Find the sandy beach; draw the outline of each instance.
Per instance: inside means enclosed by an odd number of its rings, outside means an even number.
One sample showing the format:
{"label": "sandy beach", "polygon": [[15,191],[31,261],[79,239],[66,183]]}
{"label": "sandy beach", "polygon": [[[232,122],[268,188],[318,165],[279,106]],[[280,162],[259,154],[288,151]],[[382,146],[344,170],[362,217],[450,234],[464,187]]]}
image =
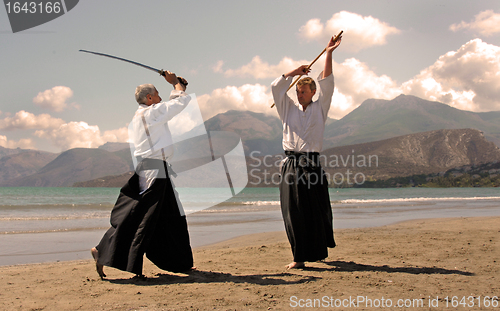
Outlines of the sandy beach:
{"label": "sandy beach", "polygon": [[89,260],[0,267],[0,302],[3,310],[278,310],[309,309],[398,310],[405,306],[421,310],[485,310],[500,309],[499,302],[492,296],[500,296],[500,217],[416,220],[377,228],[345,229],[336,230],[335,235],[338,246],[330,251],[330,256],[323,262],[308,263],[306,269],[285,271],[285,265],[291,261],[291,252],[284,232],[263,233],[248,235],[213,245],[194,249],[196,271],[189,274],[174,274],[160,270],[146,260],[144,271],[146,279],[134,279],[131,274],[105,267],[107,278],[103,281],[99,279],[89,252]]}

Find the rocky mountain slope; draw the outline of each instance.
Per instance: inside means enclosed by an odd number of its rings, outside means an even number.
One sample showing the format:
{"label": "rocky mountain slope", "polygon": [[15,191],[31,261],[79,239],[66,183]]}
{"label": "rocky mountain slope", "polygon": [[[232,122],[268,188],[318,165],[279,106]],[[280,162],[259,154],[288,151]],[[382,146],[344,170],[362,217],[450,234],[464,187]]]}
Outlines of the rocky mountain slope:
{"label": "rocky mountain slope", "polygon": [[[469,129],[460,129],[456,130],[440,130],[402,136],[380,141],[333,148],[328,149],[323,152],[321,158],[322,165],[327,173],[331,184],[341,186],[343,180],[344,184],[373,180],[385,179],[397,176],[406,176],[418,174],[427,174],[443,172],[452,168],[467,165],[478,165],[491,162],[500,161],[500,149],[486,140],[480,131]],[[276,186],[279,181],[279,168],[280,162],[284,157],[283,153],[271,156],[247,157],[248,187],[259,187]],[[114,187],[121,187],[131,175],[123,175],[119,176],[111,176],[77,184],[77,186],[85,186],[89,187],[104,185]]]}
{"label": "rocky mountain slope", "polygon": [[[431,102],[412,96],[401,95],[391,100],[370,99],[340,120],[328,119],[324,137],[324,155],[333,156],[332,151],[343,156],[342,160],[351,155],[350,159],[359,155],[371,154],[378,156],[379,164],[377,168],[365,168],[367,176],[378,176],[382,178],[404,174],[418,174],[422,172],[433,172],[459,165],[466,165],[475,161],[483,163],[493,152],[493,146],[488,141],[500,146],[500,111],[480,113],[459,110],[438,102]],[[0,186],[39,185],[47,186],[56,185],[70,185],[74,182],[85,181],[111,175],[118,175],[128,172],[131,165],[130,153],[127,143],[108,143],[93,151],[82,149],[67,150],[59,155],[30,150],[0,148]],[[244,111],[229,111],[213,117],[205,122],[206,129],[212,132],[220,131],[236,133],[242,140],[246,156],[252,161],[250,155],[270,156],[283,154],[282,147],[282,124],[278,118],[259,113]],[[187,143],[196,144],[196,139],[191,139],[183,145],[184,151],[198,150],[195,145],[191,150]],[[441,131],[436,131],[442,129],[463,129],[468,128],[475,130]],[[416,134],[401,141],[400,135]],[[73,161],[60,162],[71,154]]]}
{"label": "rocky mountain slope", "polygon": [[[428,174],[441,172],[458,166],[483,164],[500,160],[500,149],[494,144],[486,140],[481,131],[470,129],[459,129],[455,130],[439,130],[401,136],[379,141],[332,148],[322,151],[321,162],[332,184],[345,182],[352,183],[376,179],[385,179],[397,176],[407,176],[417,174]],[[278,179],[279,161],[284,155],[277,155],[270,157],[257,157],[248,159],[249,179],[249,186],[274,186]]]}
{"label": "rocky mountain slope", "polygon": [[100,177],[125,173],[132,170],[131,163],[118,155],[104,150],[98,149],[75,148],[62,153],[53,160],[33,174],[28,176],[17,178],[2,182],[0,186],[22,187],[26,186],[33,187],[48,187],[71,186],[76,182],[94,179]]}
{"label": "rocky mountain slope", "polygon": [[500,111],[478,113],[460,110],[438,102],[429,101],[413,96],[401,95],[391,100],[371,99],[366,100],[357,108],[340,120],[328,126],[325,131],[325,143],[326,147],[349,145],[379,140],[402,135],[441,129],[454,129],[471,128],[483,131],[486,139],[500,146]]}
{"label": "rocky mountain slope", "polygon": [[53,153],[30,150],[23,150],[22,152],[6,155],[0,158],[0,183],[5,181],[28,176],[34,174],[47,164],[56,158],[58,155]]}

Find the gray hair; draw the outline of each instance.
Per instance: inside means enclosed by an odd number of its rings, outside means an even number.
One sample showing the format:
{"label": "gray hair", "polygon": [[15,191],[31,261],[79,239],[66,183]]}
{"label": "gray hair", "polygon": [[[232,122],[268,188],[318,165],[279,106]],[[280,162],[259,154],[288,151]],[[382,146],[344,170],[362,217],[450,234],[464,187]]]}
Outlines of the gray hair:
{"label": "gray hair", "polygon": [[147,95],[154,95],[156,90],[155,86],[152,84],[144,84],[137,87],[135,92],[135,96],[136,100],[139,104],[145,104],[147,99]]}

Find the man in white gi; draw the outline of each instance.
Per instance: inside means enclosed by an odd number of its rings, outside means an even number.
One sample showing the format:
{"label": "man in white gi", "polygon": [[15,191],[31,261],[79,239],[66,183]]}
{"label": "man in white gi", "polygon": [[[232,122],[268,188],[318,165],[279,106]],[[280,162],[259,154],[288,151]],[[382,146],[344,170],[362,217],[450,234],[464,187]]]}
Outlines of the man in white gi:
{"label": "man in white gi", "polygon": [[101,278],[105,277],[103,266],[109,266],[142,276],[143,254],[161,269],[174,272],[186,271],[193,267],[193,259],[185,215],[177,199],[177,194],[173,187],[168,169],[168,160],[173,154],[173,143],[168,121],[178,114],[187,106],[191,99],[185,92],[187,82],[173,73],[167,71],[164,79],[174,87],[169,101],[163,102],[156,89],[151,83],[137,86],[135,96],[139,106],[129,127],[129,139],[134,147],[133,157],[137,160],[135,173],[121,190],[111,214],[111,226],[96,247],[92,248],[91,253],[95,260],[97,272]]}
{"label": "man in white gi", "polygon": [[336,247],[333,236],[332,213],[328,190],[328,182],[319,162],[319,153],[322,149],[324,129],[334,90],[333,64],[332,53],[340,45],[341,37],[336,41],[332,37],[327,46],[324,70],[318,77],[319,87],[319,97],[316,101],[312,101],[313,96],[317,93],[315,81],[308,77],[301,80],[297,83],[296,89],[299,105],[295,103],[286,93],[295,75],[306,75],[310,72],[305,64],[276,79],[272,84],[272,92],[279,116],[283,123],[283,148],[287,156],[281,168],[280,193],[281,208],[287,235],[293,252],[293,262],[287,265],[288,269],[305,267],[304,261],[317,261],[328,257],[328,248]]}

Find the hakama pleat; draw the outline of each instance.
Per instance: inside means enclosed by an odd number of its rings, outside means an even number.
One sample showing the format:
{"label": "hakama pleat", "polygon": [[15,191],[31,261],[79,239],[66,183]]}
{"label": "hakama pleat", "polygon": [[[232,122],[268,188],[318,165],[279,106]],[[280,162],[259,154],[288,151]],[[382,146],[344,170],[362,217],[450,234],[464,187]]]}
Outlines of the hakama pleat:
{"label": "hakama pleat", "polygon": [[328,183],[325,174],[318,161],[318,154],[313,155],[304,153],[300,154],[287,152],[288,156],[281,168],[280,193],[281,209],[284,221],[286,233],[292,249],[293,257],[295,262],[317,261],[328,257],[328,249],[336,246],[333,235],[333,218],[328,189]]}
{"label": "hakama pleat", "polygon": [[144,255],[161,269],[174,272],[186,271],[193,266],[193,259],[185,215],[181,216],[175,196],[173,187],[169,177],[157,178],[149,189],[140,195],[139,182],[139,177],[136,172],[121,189],[118,199],[111,213],[111,226],[105,234],[97,247],[99,254],[98,262],[103,265],[134,273],[142,276],[143,259]]}

